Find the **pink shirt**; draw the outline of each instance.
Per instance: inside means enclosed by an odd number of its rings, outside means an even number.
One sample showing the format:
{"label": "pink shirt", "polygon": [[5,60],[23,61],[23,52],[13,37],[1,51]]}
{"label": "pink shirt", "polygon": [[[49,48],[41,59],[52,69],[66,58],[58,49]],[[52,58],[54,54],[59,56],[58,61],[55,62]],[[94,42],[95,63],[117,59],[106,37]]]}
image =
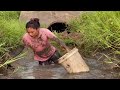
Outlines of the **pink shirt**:
{"label": "pink shirt", "polygon": [[[38,37],[36,39],[32,38],[27,32],[23,37],[23,41],[26,46],[29,46],[33,49],[34,53],[34,59],[40,61],[45,61],[49,59],[54,53],[56,49],[55,47],[51,45],[48,39],[55,37],[56,37],[51,31],[45,28],[40,28]],[[50,47],[50,51],[49,49],[47,53],[44,53],[42,52],[42,55],[37,55],[36,52],[44,51],[46,51],[44,50],[48,47]]]}

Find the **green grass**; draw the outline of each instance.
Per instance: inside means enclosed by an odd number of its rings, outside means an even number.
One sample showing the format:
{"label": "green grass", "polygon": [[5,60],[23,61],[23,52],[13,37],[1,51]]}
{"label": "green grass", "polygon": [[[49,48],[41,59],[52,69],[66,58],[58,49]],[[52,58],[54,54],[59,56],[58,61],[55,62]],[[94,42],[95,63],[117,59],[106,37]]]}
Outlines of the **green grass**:
{"label": "green grass", "polygon": [[2,57],[5,53],[10,51],[11,50],[16,48],[21,45],[21,40],[23,33],[24,35],[25,29],[24,27],[25,23],[23,22],[24,23],[20,22],[19,23],[19,18],[20,12],[18,11],[0,11],[0,57]]}
{"label": "green grass", "polygon": [[12,19],[18,20],[20,15],[20,11],[0,11],[0,19],[9,20],[14,20]]}
{"label": "green grass", "polygon": [[12,47],[19,45],[21,37],[23,34],[25,30],[23,27],[23,26],[25,26],[20,23],[18,22],[20,21],[13,20],[8,21],[10,22],[6,21],[3,21],[6,23],[0,27],[0,28],[2,32],[1,31],[2,35],[1,33],[2,37],[0,40],[1,43],[5,43],[5,46],[9,47],[13,46]]}
{"label": "green grass", "polygon": [[71,20],[70,24],[71,26],[71,31],[77,32],[82,34],[83,36],[82,40],[84,41],[79,40],[79,42],[83,42],[82,45],[77,45],[82,47],[78,47],[81,48],[85,55],[91,55],[96,49],[101,50],[111,49],[111,51],[113,54],[117,54],[115,52],[120,55],[120,12],[118,11],[97,11],[95,12],[89,12],[81,14],[78,18]]}

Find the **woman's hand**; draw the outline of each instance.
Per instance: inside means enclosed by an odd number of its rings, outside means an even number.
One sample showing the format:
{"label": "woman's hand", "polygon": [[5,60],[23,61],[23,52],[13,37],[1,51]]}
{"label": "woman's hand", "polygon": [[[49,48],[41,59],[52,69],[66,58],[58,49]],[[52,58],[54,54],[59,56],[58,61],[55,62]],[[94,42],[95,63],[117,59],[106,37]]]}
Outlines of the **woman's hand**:
{"label": "woman's hand", "polygon": [[67,47],[66,50],[68,52],[71,50]]}
{"label": "woman's hand", "polygon": [[67,47],[62,46],[63,50],[66,50],[68,52],[71,50],[66,46]]}
{"label": "woman's hand", "polygon": [[71,50],[65,45],[65,43],[56,37],[55,37],[51,39],[55,41],[60,45],[62,45],[60,46],[68,52]]}

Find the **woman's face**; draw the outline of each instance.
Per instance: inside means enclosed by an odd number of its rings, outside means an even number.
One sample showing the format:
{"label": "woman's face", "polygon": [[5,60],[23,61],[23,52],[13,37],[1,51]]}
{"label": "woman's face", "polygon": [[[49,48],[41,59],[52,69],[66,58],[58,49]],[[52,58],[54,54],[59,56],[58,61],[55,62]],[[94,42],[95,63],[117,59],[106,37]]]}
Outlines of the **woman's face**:
{"label": "woman's face", "polygon": [[39,31],[36,29],[31,28],[27,28],[27,32],[31,37],[35,38],[39,35]]}

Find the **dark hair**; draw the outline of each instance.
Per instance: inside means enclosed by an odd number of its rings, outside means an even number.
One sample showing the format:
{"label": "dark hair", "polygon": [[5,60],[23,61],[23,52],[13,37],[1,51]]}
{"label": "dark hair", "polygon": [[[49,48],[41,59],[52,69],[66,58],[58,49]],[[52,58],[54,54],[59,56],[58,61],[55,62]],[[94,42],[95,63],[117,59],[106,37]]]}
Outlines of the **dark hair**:
{"label": "dark hair", "polygon": [[36,29],[40,28],[40,26],[39,19],[37,18],[31,18],[30,21],[29,20],[26,24],[26,28],[31,28]]}

